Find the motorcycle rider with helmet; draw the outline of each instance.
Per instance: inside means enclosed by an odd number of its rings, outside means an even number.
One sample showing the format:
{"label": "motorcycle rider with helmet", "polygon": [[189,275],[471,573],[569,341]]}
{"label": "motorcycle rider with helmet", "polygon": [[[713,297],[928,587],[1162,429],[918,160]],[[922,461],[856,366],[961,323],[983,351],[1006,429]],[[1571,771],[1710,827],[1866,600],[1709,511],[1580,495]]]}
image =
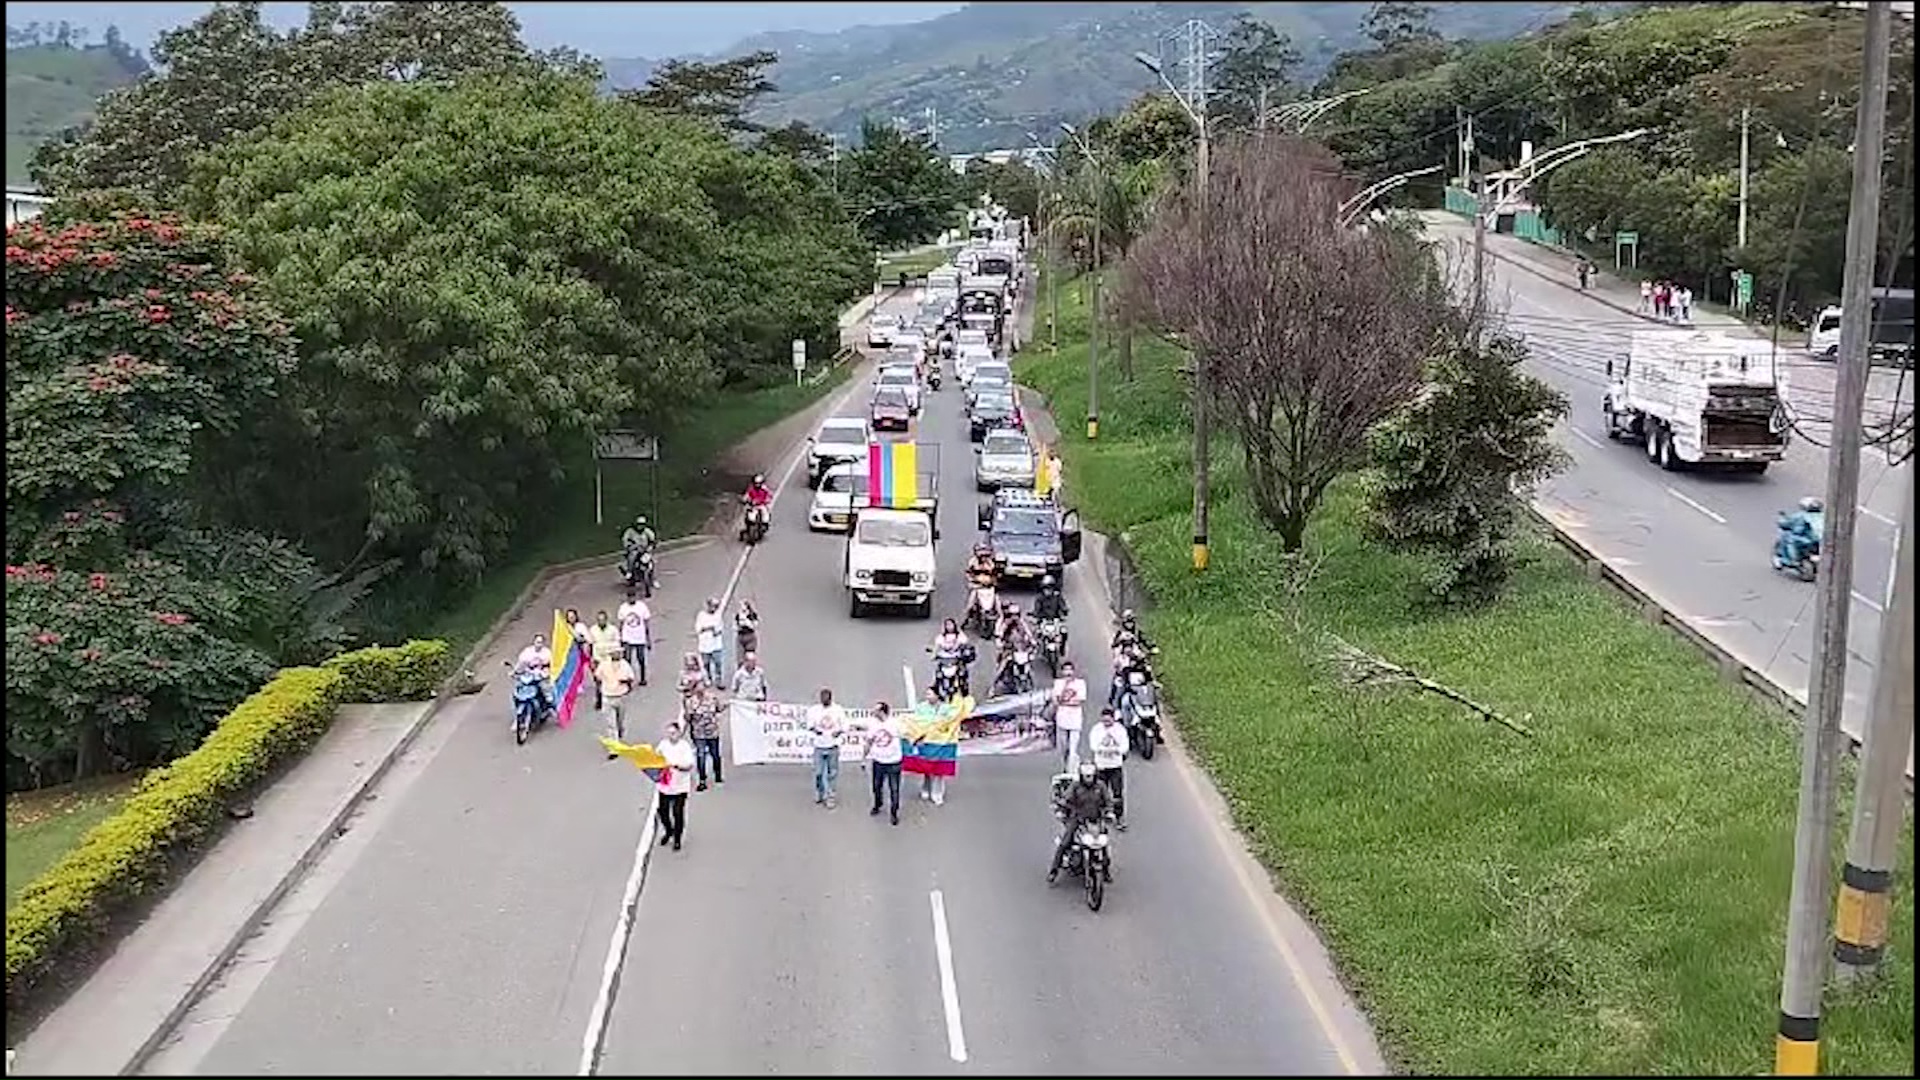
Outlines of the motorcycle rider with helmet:
{"label": "motorcycle rider with helmet", "polygon": [[639,516],[622,532],[621,545],[623,554],[622,575],[630,585],[636,583],[642,571],[639,557],[653,552],[657,542],[657,536],[644,514]]}
{"label": "motorcycle rider with helmet", "polygon": [[1824,504],[1820,498],[1809,496],[1800,500],[1797,511],[1780,517],[1772,564],[1776,569],[1797,566],[1810,555],[1818,552],[1821,546],[1824,524]]}
{"label": "motorcycle rider with helmet", "polygon": [[[965,572],[968,583],[968,615],[979,607],[978,594],[981,589],[993,589],[997,582],[997,574],[990,546],[984,543],[975,544]],[[981,610],[982,625],[990,627],[994,614],[989,610]]]}
{"label": "motorcycle rider with helmet", "polygon": [[[1063,829],[1046,878],[1050,884],[1056,881],[1077,832],[1081,826],[1103,821],[1113,813],[1113,796],[1106,784],[1098,778],[1093,760],[1087,759],[1079,763],[1076,780],[1065,788],[1059,802],[1063,820]],[[1106,874],[1110,882],[1110,870]]]}
{"label": "motorcycle rider with helmet", "polygon": [[998,650],[997,679],[1003,680],[1010,674],[1013,656],[1016,651],[1023,650],[1031,651],[1035,645],[1033,629],[1023,617],[1019,607],[1010,601],[1003,605],[995,633]]}
{"label": "motorcycle rider with helmet", "polygon": [[746,539],[748,525],[758,513],[763,519],[763,532],[770,527],[771,518],[769,509],[773,498],[772,492],[767,486],[764,475],[756,474],[752,479],[742,497],[744,507],[742,525],[742,539]]}
{"label": "motorcycle rider with helmet", "polygon": [[1067,619],[1068,610],[1060,584],[1052,574],[1047,574],[1042,579],[1039,593],[1034,603],[1033,614],[1037,620]]}

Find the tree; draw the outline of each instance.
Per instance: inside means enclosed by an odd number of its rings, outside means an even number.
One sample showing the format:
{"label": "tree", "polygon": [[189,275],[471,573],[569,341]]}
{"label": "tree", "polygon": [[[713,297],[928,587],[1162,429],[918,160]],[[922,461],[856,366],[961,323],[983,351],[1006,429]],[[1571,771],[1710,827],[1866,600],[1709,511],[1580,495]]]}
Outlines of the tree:
{"label": "tree", "polygon": [[1431,26],[1432,5],[1405,0],[1384,0],[1373,5],[1362,21],[1362,33],[1380,49],[1388,52],[1409,46],[1426,44],[1439,41],[1441,36]]}
{"label": "tree", "polygon": [[1421,557],[1429,597],[1445,603],[1485,603],[1495,598],[1512,574],[1522,522],[1521,499],[1530,488],[1565,466],[1566,456],[1553,439],[1553,425],[1568,413],[1568,401],[1554,388],[1521,370],[1528,351],[1519,340],[1498,334],[1476,347],[1462,326],[1456,326],[1447,343],[1426,362],[1426,386],[1416,399],[1374,430],[1372,440],[1373,480],[1369,492],[1369,521],[1376,537]]}
{"label": "tree", "polygon": [[[1166,93],[1148,93],[1138,98],[1111,120],[1097,121],[1088,127],[1087,138],[1103,155],[1120,164],[1135,164],[1154,161],[1174,163],[1189,159],[1198,139],[1191,120],[1180,100]],[[1069,165],[1070,170],[1079,168],[1078,163]]]}
{"label": "tree", "polygon": [[[1158,160],[1138,163],[1109,163],[1079,170],[1061,192],[1062,208],[1049,227],[1063,237],[1085,244],[1090,252],[1097,232],[1104,262],[1109,266],[1123,265],[1139,239],[1148,228],[1155,203],[1171,170]],[[1129,306],[1121,303],[1114,310],[1118,343],[1117,360],[1123,379],[1133,378],[1132,351],[1134,326]]]}
{"label": "tree", "polygon": [[765,131],[759,139],[758,148],[763,151],[787,157],[812,169],[821,170],[833,166],[836,149],[833,139],[827,134],[800,121],[793,121],[784,127]]}
{"label": "tree", "polygon": [[1174,335],[1209,369],[1220,415],[1239,433],[1255,509],[1289,551],[1299,549],[1310,517],[1335,477],[1364,460],[1370,430],[1410,400],[1419,386],[1421,361],[1434,342],[1446,306],[1437,268],[1429,257],[1386,234],[1339,228],[1335,217],[1342,193],[1337,163],[1323,148],[1291,138],[1272,137],[1226,144],[1214,155],[1204,201],[1191,181],[1170,195],[1130,257],[1125,299],[1146,322]]}
{"label": "tree", "polygon": [[133,189],[149,200],[170,201],[185,181],[194,158],[265,127],[333,88],[390,80],[451,80],[467,74],[548,68],[579,76],[596,70],[573,53],[533,54],[519,41],[517,21],[503,3],[436,2],[310,5],[306,26],[284,35],[265,23],[260,2],[220,4],[192,24],[160,34],[152,53],[159,71],[105,96],[92,123],[40,146],[30,168],[41,189],[61,195],[80,189]]}
{"label": "tree", "polygon": [[960,180],[928,140],[869,118],[862,125],[862,147],[843,156],[838,172],[841,197],[871,243],[882,250],[900,249],[932,240],[951,223],[955,210],[963,197]]}
{"label": "tree", "polygon": [[976,202],[983,196],[988,196],[1007,209],[1010,216],[1032,218],[1038,213],[1041,178],[1029,165],[1018,159],[997,163],[982,157],[976,157],[968,161],[964,175],[965,196],[969,202]]}
{"label": "tree", "polygon": [[779,61],[776,52],[759,50],[729,59],[710,63],[669,59],[651,74],[644,88],[622,92],[621,97],[628,102],[648,108],[696,117],[714,124],[730,134],[753,134],[765,129],[745,119],[757,99],[777,89],[765,72]]}
{"label": "tree", "polygon": [[1297,97],[1294,80],[1303,58],[1290,37],[1265,21],[1243,13],[1236,17],[1224,37],[1219,57],[1211,66],[1213,85],[1209,97],[1210,114],[1222,122],[1244,128],[1255,127],[1262,104],[1271,108]]}
{"label": "tree", "polygon": [[291,392],[301,423],[287,425],[256,452],[268,476],[305,476],[304,485],[261,483],[249,492],[258,515],[345,567],[380,557],[402,558],[437,581],[468,581],[553,510],[553,490],[592,432],[623,425],[665,432],[675,415],[723,380],[781,370],[793,338],[827,339],[840,302],[871,284],[871,255],[821,184],[791,160],[736,149],[711,125],[600,97],[582,80],[542,75],[441,84],[375,83],[334,94],[200,164],[188,189],[188,207],[225,223],[297,324],[305,363]]}

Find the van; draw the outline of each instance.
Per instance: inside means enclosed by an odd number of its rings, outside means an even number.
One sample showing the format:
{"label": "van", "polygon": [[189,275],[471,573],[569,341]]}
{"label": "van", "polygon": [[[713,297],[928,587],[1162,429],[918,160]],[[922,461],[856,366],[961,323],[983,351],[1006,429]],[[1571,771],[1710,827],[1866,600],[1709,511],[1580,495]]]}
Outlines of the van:
{"label": "van", "polygon": [[[1912,367],[1914,319],[1914,290],[1888,287],[1877,287],[1873,290],[1870,335],[1870,353],[1874,361]],[[1842,308],[1836,305],[1823,308],[1810,326],[1807,350],[1815,356],[1831,360],[1838,357]]]}

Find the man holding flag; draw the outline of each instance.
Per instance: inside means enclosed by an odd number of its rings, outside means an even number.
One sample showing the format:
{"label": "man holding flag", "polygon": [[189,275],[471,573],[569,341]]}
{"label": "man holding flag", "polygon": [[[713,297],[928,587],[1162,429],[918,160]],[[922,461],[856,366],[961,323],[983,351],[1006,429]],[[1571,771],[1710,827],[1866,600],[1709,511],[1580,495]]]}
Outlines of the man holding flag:
{"label": "man holding flag", "polygon": [[[533,646],[521,654],[521,663],[526,664],[532,659],[536,670],[542,670],[548,675],[549,685],[543,689],[554,696],[550,703],[554,706],[556,726],[564,728],[570,724],[578,695],[589,677],[584,651],[564,613],[556,609],[554,613],[553,637],[554,649],[547,651],[544,638],[536,635]],[[528,654],[536,650],[541,654],[530,658]]]}

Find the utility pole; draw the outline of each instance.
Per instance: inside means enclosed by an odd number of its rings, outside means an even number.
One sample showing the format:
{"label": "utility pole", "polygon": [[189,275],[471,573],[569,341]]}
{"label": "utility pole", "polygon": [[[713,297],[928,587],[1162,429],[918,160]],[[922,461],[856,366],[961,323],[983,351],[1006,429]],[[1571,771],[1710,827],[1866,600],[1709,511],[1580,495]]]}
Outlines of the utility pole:
{"label": "utility pole", "polygon": [[1255,126],[1257,132],[1263,135],[1266,128],[1268,110],[1269,86],[1264,83],[1259,90],[1258,109]]}
{"label": "utility pole", "polygon": [[1091,310],[1089,346],[1087,437],[1090,441],[1097,440],[1098,422],[1098,354],[1101,329],[1102,297],[1101,289],[1103,269],[1102,224],[1104,215],[1105,173],[1091,146],[1073,125],[1062,123],[1061,128],[1071,139],[1086,159],[1089,179],[1094,192],[1093,207]]}
{"label": "utility pole", "polygon": [[1865,392],[1869,374],[1870,296],[1877,247],[1892,10],[1884,0],[1867,5],[1861,97],[1857,112],[1853,173],[1842,291],[1841,339],[1839,343],[1821,565],[1813,630],[1816,654],[1804,723],[1794,860],[1776,1044],[1776,1075],[1818,1075],[1821,996],[1827,965],[1831,851],[1840,721],[1844,698]]}
{"label": "utility pole", "polygon": [[1462,162],[1463,176],[1469,177],[1474,186],[1474,250],[1472,272],[1471,320],[1469,329],[1473,346],[1478,346],[1486,311],[1486,217],[1488,212],[1485,176],[1477,167],[1473,130],[1473,116],[1467,113],[1462,144]]}
{"label": "utility pole", "polygon": [[1750,140],[1750,107],[1743,106],[1741,113],[1739,160],[1739,187],[1736,250],[1744,252],[1747,246],[1748,230]]}
{"label": "utility pole", "polygon": [[1877,972],[1885,954],[1898,838],[1904,821],[1905,769],[1913,741],[1915,650],[1915,587],[1912,537],[1915,515],[1914,469],[1908,466],[1902,526],[1898,534],[1893,591],[1883,615],[1871,712],[1861,747],[1849,841],[1836,910],[1833,952],[1836,976],[1849,982]]}

